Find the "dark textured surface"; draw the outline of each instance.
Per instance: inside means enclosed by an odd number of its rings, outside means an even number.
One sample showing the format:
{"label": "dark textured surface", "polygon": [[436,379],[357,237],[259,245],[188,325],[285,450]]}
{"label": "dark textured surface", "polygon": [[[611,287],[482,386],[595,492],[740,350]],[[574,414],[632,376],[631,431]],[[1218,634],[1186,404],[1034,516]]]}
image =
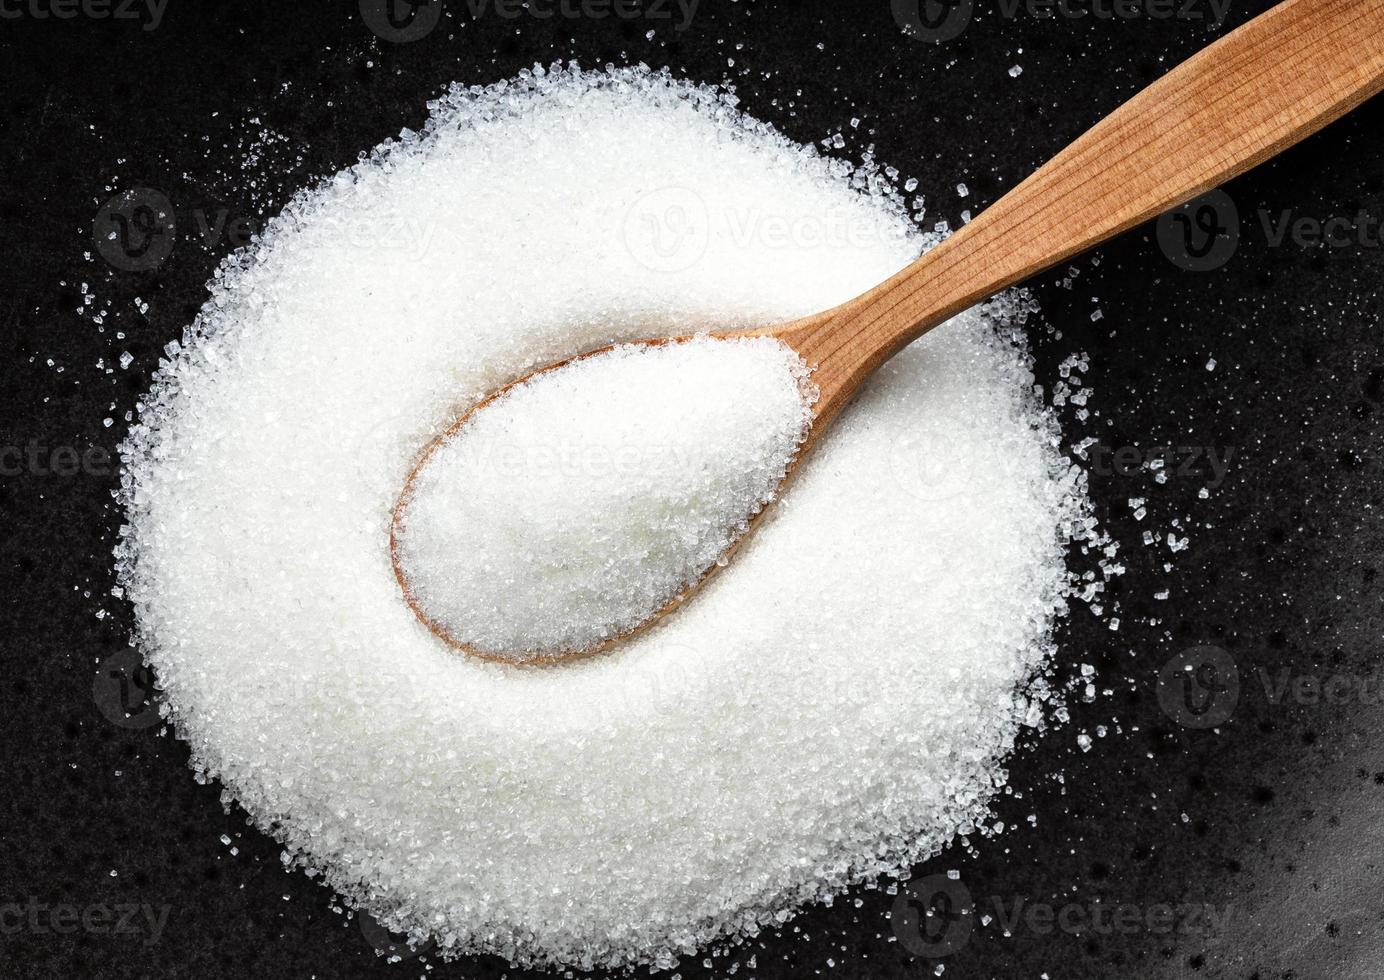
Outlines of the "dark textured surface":
{"label": "dark textured surface", "polygon": [[[277,848],[190,776],[185,749],[170,736],[109,722],[92,696],[98,661],[124,651],[131,613],[110,591],[115,445],[159,355],[205,299],[204,284],[235,235],[203,232],[198,221],[259,224],[293,191],[424,117],[424,102],[449,82],[490,83],[538,61],[666,64],[696,80],[735,82],[747,110],[808,142],[862,119],[851,143],[919,178],[933,220],[985,205],[1146,82],[1269,4],[1235,0],[1222,29],[1201,20],[1007,17],[986,1],[963,36],[938,46],[905,37],[888,3],[703,1],[685,31],[670,21],[477,16],[458,0],[428,38],[400,46],[376,40],[352,3],[175,3],[153,20],[35,17],[53,7],[42,0],[0,20],[0,538],[3,542],[0,839],[0,976],[22,978],[501,977],[499,961],[385,963],[323,888],[280,867]],[[1150,225],[1078,261],[1079,277],[1045,274],[1033,285],[1044,315],[1032,328],[1040,382],[1050,387],[1066,354],[1088,350],[1095,415],[1084,428],[1128,464],[1171,444],[1204,452],[1194,466],[1174,458],[1166,482],[1122,464],[1092,474],[1092,493],[1129,570],[1114,586],[1121,624],[1114,633],[1081,610],[1061,631],[1062,677],[1090,663],[1097,699],[1073,698],[1072,724],[1026,746],[1013,762],[1002,835],[955,848],[919,869],[921,879],[954,869],[977,911],[943,934],[945,977],[1377,977],[1384,923],[1373,815],[1384,800],[1384,747],[1377,736],[1381,631],[1378,579],[1384,260],[1377,239],[1334,246],[1269,241],[1257,212],[1320,219],[1384,214],[1383,103],[1375,102],[1227,189],[1244,222],[1238,251],[1220,270],[1183,272],[1161,252]],[[829,908],[817,908],[707,969],[689,961],[682,976],[762,976],[932,977],[936,963],[895,943],[891,895],[862,889]],[[92,249],[92,219],[115,192],[154,187],[174,204],[180,238],[154,272],[114,270]],[[1178,709],[1180,690],[1157,679],[1168,658],[1204,644],[1221,649],[1219,687],[1234,673],[1241,687],[1218,729]],[[287,136],[247,171],[241,161],[262,126]],[[1204,460],[1205,449],[1232,460],[1222,479]],[[1306,678],[1336,679],[1314,703]],[[136,358],[128,370],[102,371],[125,350]],[[1163,543],[1170,529],[1191,542],[1176,554]],[[1108,727],[1085,753],[1075,736]],[[1132,497],[1147,498],[1143,521],[1131,517]],[[82,283],[98,298],[82,316]]]}

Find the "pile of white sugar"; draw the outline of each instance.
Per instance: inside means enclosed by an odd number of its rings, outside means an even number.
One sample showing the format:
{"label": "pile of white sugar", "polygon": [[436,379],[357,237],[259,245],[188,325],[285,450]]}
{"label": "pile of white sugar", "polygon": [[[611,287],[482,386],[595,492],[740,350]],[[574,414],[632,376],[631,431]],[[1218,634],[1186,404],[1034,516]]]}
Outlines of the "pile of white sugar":
{"label": "pile of white sugar", "polygon": [[395,519],[396,569],[419,614],[442,638],[486,655],[520,662],[586,650],[634,629],[686,591],[712,569],[777,490],[810,425],[812,394],[806,366],[793,350],[773,338],[699,339],[660,345],[626,345],[546,371],[505,391],[441,440],[417,471]]}
{"label": "pile of white sugar", "polygon": [[[925,245],[883,173],[827,160],[737,112],[730,96],[643,70],[590,73],[544,70],[484,89],[459,87],[432,106],[431,122],[297,197],[252,248],[229,259],[182,346],[172,345],[125,450],[128,526],[116,559],[137,613],[138,638],[201,778],[214,779],[300,864],[391,928],[436,941],[443,955],[491,952],[518,964],[673,966],[678,956],[739,940],[859,881],[901,872],[983,821],[1018,731],[1043,715],[1035,701],[1071,580],[1067,557],[1098,543],[1082,476],[1058,450],[1061,432],[1039,398],[1006,301],[956,317],[886,364],[816,447],[735,559],[671,617],[600,657],[535,669],[459,655],[413,615],[393,574],[388,535],[395,498],[423,449],[480,398],[530,371],[585,350],[646,337],[768,324],[834,306],[901,269]],[[574,574],[569,587],[655,595],[653,554],[605,580]],[[779,425],[745,486],[761,493],[793,433]],[[494,569],[518,570],[526,543],[503,555],[500,529],[484,531]],[[562,609],[553,605],[518,627],[563,637]],[[589,486],[583,474],[554,473],[548,495]],[[775,394],[757,388],[732,395],[749,412]],[[735,460],[711,460],[707,481],[720,482]],[[652,542],[670,529],[642,510]],[[619,411],[612,402],[589,406],[610,421]],[[715,551],[716,542],[689,542],[687,554]]]}

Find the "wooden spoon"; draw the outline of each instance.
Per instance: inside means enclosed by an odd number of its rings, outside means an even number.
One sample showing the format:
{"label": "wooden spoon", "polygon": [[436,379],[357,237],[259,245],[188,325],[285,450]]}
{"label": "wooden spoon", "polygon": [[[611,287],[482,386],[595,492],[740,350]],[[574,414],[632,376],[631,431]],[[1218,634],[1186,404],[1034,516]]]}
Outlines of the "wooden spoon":
{"label": "wooden spoon", "polygon": [[[1335,120],[1384,88],[1384,0],[1287,0],[1208,47],[1140,92],[962,229],[885,282],[836,308],[777,326],[712,336],[773,336],[796,350],[811,368],[819,393],[811,428],[797,460],[817,441],[865,380],[887,359],[935,326],[989,296],[1115,236],[1242,173]],[[397,545],[400,515],[416,474],[435,448],[503,390],[473,407],[426,448],[401,492],[390,534],[395,574],[414,613],[441,639],[473,655],[498,659],[465,646],[428,618],[414,601],[400,565]],[[594,653],[641,630],[679,605],[721,565],[712,565],[699,581],[634,630],[584,651],[528,659],[548,661]],[[687,339],[676,337],[641,341],[657,345]],[[540,370],[554,370],[573,358]],[[749,523],[752,531],[763,511]]]}

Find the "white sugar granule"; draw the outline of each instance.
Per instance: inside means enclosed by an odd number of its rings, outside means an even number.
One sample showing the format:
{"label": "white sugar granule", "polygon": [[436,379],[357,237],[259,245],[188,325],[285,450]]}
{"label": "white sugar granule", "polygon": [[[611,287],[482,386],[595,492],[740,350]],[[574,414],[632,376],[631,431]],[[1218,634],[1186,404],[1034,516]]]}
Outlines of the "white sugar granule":
{"label": "white sugar granule", "polygon": [[605,655],[543,669],[482,662],[442,643],[409,610],[394,576],[387,542],[394,499],[423,448],[481,397],[529,371],[582,351],[645,337],[769,324],[834,306],[895,273],[926,244],[881,173],[826,160],[739,113],[729,96],[643,70],[591,73],[544,70],[484,89],[459,87],[433,105],[430,124],[295,198],[254,247],[227,260],[181,349],[170,349],[125,450],[128,527],[116,558],[137,614],[138,642],[166,693],[166,709],[201,779],[215,779],[288,854],[390,928],[437,941],[441,955],[492,952],[518,964],[672,966],[678,956],[757,931],[859,880],[900,872],[983,821],[1020,727],[1043,717],[1033,701],[1069,591],[1068,545],[1097,542],[1082,475],[1057,451],[1062,439],[1006,318],[1026,316],[1022,302],[958,316],[888,362],[827,432],[737,557],[670,618]]}
{"label": "white sugar granule", "polygon": [[711,569],[777,490],[810,424],[811,390],[806,388],[807,368],[796,353],[774,338],[722,340],[702,338],[674,344],[621,346],[540,374],[502,393],[442,442],[417,472],[396,524],[398,567],[409,594],[426,620],[444,637],[484,654],[520,661],[584,650],[638,627]]}

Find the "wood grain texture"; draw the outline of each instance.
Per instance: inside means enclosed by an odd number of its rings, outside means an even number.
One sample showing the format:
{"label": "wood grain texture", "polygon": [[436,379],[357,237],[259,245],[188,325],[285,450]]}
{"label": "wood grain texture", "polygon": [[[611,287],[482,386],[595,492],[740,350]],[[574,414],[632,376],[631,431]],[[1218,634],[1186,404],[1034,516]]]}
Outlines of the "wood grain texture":
{"label": "wood grain texture", "polygon": [[1345,114],[1384,87],[1384,0],[1287,0],[1202,51],[1134,96],[961,230],[884,283],[838,308],[765,331],[791,344],[814,368],[820,392],[815,437],[879,365],[930,328],[993,294],[1189,200],[1260,163]]}

